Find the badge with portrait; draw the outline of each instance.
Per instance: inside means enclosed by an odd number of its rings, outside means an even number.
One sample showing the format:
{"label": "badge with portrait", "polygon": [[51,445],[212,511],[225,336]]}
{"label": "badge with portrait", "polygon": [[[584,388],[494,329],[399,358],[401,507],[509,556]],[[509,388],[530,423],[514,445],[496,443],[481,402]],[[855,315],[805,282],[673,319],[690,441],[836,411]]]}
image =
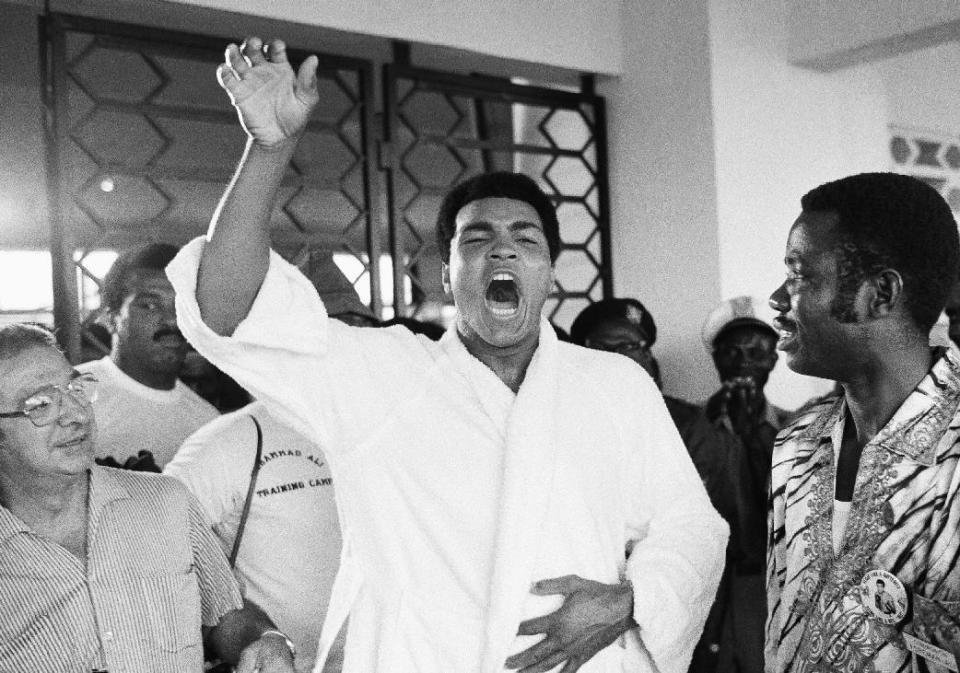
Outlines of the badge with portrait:
{"label": "badge with portrait", "polygon": [[959,671],[956,653],[960,648],[960,615],[956,614],[957,603],[947,604],[913,594],[913,618],[911,624],[903,633],[904,641],[912,657],[913,673],[945,673]]}
{"label": "badge with portrait", "polygon": [[866,573],[861,582],[861,588],[864,604],[867,609],[878,622],[887,625],[895,625],[902,621],[907,614],[909,603],[906,589],[903,584],[894,574],[882,569],[875,569]]}

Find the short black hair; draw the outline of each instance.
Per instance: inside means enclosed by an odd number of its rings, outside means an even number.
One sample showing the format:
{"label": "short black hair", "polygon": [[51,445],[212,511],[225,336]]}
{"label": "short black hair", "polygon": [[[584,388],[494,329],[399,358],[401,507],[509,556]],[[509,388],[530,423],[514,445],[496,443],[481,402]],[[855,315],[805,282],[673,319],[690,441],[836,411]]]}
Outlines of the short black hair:
{"label": "short black hair", "polygon": [[124,299],[128,292],[127,286],[134,274],[140,270],[163,271],[180,250],[177,246],[165,243],[150,243],[126,251],[119,255],[104,278],[101,290],[102,306],[111,311],[117,311],[121,308]]}
{"label": "short black hair", "polygon": [[957,276],[957,269],[960,264],[960,239],[950,207],[936,189],[919,179],[895,173],[862,173],[820,185],[802,197],[801,205],[804,212],[835,212],[838,216],[838,300],[832,310],[839,320],[853,321],[852,298],[862,282],[870,276],[888,268],[898,271],[904,282],[905,304],[915,324],[924,331],[929,330],[939,317]]}
{"label": "short black hair", "polygon": [[437,218],[436,229],[437,242],[443,263],[450,263],[450,246],[456,230],[456,215],[466,205],[474,201],[486,198],[508,198],[528,203],[538,213],[548,245],[551,261],[555,261],[560,251],[559,223],[553,203],[534,180],[523,174],[503,171],[480,174],[461,183],[448,192],[441,204]]}

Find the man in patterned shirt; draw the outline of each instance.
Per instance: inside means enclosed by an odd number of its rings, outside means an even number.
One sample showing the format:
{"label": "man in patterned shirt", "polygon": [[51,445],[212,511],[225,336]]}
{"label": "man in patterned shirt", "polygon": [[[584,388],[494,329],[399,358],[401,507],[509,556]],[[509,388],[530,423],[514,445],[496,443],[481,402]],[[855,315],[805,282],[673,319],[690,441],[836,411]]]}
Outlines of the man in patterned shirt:
{"label": "man in patterned shirt", "polygon": [[768,672],[841,671],[908,672],[918,654],[932,662],[949,662],[960,640],[960,436],[960,350],[930,349],[928,335],[946,302],[960,258],[957,229],[948,205],[935,190],[919,180],[900,175],[875,173],[852,176],[817,187],[802,198],[802,212],[790,230],[785,256],[787,279],[769,298],[778,314],[779,347],[793,371],[839,381],[843,391],[807,408],[778,435],[773,455],[767,577],[769,615],[766,630],[766,668]]}
{"label": "man in patterned shirt", "polygon": [[293,673],[290,643],[258,609],[242,605],[239,589],[222,552],[199,507],[177,480],[93,465],[96,430],[91,404],[96,379],[72,369],[47,330],[19,324],[0,328],[0,607],[0,670],[32,673],[115,672],[160,673],[203,670],[203,634],[219,655],[235,664],[239,673]]}

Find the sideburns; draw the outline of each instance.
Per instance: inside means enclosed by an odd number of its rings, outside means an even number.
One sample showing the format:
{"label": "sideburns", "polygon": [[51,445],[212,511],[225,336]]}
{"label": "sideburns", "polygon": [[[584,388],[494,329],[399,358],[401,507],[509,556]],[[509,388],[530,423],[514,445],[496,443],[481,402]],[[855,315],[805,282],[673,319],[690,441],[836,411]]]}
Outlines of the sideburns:
{"label": "sideburns", "polygon": [[830,304],[829,310],[831,317],[842,323],[855,323],[859,321],[855,305],[856,295],[861,285],[868,277],[884,268],[883,261],[878,254],[855,243],[847,241],[840,243],[837,247],[837,292]]}

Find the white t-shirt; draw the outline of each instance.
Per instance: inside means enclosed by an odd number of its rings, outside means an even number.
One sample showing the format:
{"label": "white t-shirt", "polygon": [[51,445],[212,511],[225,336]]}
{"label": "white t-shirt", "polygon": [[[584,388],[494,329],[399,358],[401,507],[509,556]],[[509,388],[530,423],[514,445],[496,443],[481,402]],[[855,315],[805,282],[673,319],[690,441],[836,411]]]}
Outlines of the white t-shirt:
{"label": "white t-shirt", "polygon": [[168,463],[184,440],[196,430],[218,416],[216,409],[179,380],[171,390],[159,390],[143,385],[126,374],[108,357],[78,365],[77,371],[93,373],[98,380],[97,397],[93,405],[97,429],[96,456],[100,458],[110,456],[122,463],[129,457],[137,455],[140,450],[147,450],[151,452],[157,465],[162,468]]}
{"label": "white t-shirt", "polygon": [[244,586],[244,596],[261,606],[297,646],[296,671],[311,671],[339,562],[341,539],[330,469],[320,448],[299,433],[275,420],[261,403],[256,402],[240,410],[220,417],[190,436],[164,472],[181,480],[201,503],[228,555],[232,549],[248,488],[256,445],[256,432],[251,414],[261,423],[263,438],[261,464],[235,568]]}

